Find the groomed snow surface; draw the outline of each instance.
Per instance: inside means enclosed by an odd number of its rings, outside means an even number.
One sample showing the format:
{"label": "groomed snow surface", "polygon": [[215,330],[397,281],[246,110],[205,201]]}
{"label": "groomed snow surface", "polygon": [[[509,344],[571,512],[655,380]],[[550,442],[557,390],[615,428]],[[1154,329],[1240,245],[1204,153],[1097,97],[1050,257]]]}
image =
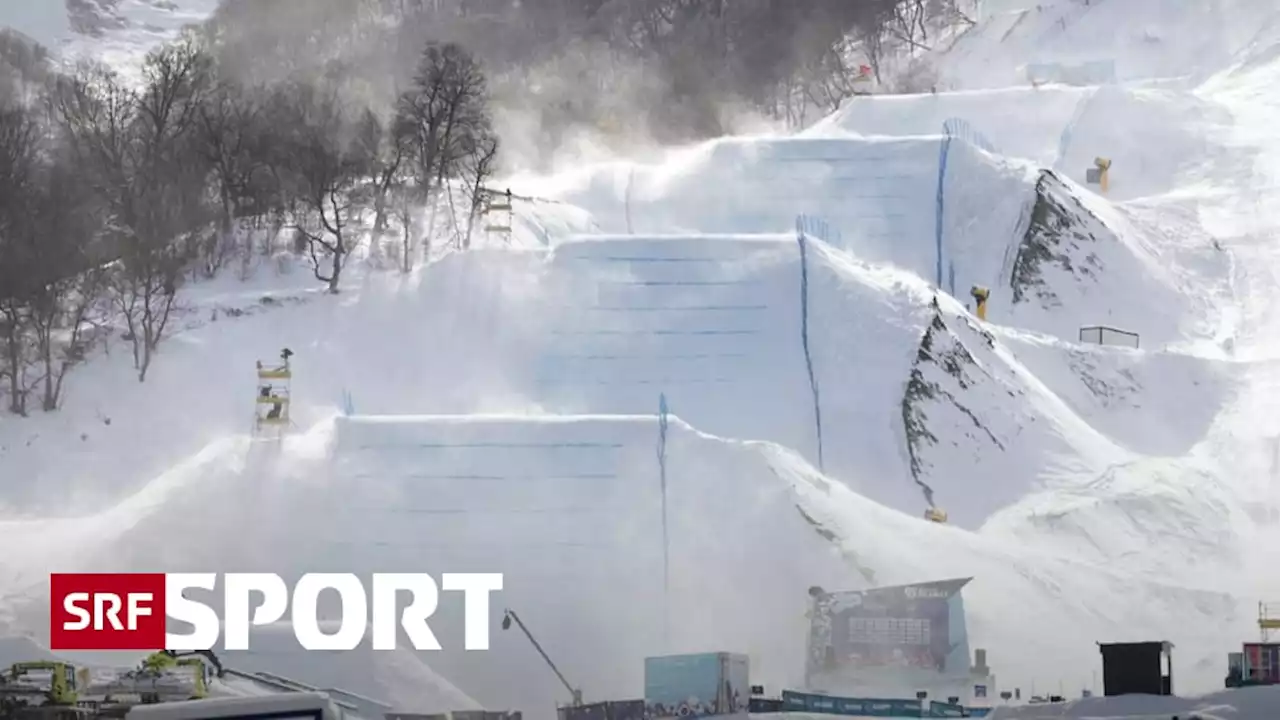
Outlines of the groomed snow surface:
{"label": "groomed snow surface", "polygon": [[[1179,14],[1154,0],[1110,1],[988,16],[952,47],[951,93],[861,99],[801,135],[721,139],[650,162],[583,166],[555,177],[514,179],[512,188],[544,200],[520,204],[514,245],[445,256],[405,276],[354,264],[341,295],[321,294],[305,269],[288,260],[193,287],[182,323],[140,386],[120,345],[74,372],[61,413],[0,421],[5,547],[0,564],[0,619],[10,634],[45,638],[49,571],[505,572],[499,605],[514,608],[587,700],[639,696],[644,655],[717,649],[750,653],[754,684],[800,687],[810,586],[839,590],[973,575],[965,593],[971,645],[986,648],[1001,689],[1094,688],[1098,641],[1172,640],[1176,691],[1186,694],[1220,689],[1228,653],[1254,637],[1257,601],[1280,596],[1280,446],[1276,232],[1279,42],[1267,3],[1225,0]],[[252,655],[229,653],[227,664],[369,695],[410,711],[514,707],[541,719],[567,697],[527,640],[493,622],[493,651],[461,652],[460,599],[445,594],[435,627],[445,651],[300,655],[283,627],[264,634]],[[254,362],[294,350],[294,431],[280,443],[250,442]],[[1120,85],[1028,88],[1011,70],[1021,62],[1084,62],[1113,51]],[[1258,689],[1140,710],[1240,718],[1275,716]],[[1022,709],[1008,717],[1119,717],[1139,710],[1095,701]],[[1080,344],[1080,326],[1110,324],[1141,336],[1138,349]],[[1110,193],[1085,184],[1084,170],[1099,156],[1113,159]],[[793,227],[798,213],[823,218],[831,229],[798,244]],[[991,288],[987,322],[965,309],[970,285]],[[938,167],[945,125],[953,132],[938,216]],[[1183,31],[1207,12],[1220,21],[1210,39]],[[947,526],[920,518],[930,501],[950,513]]]}

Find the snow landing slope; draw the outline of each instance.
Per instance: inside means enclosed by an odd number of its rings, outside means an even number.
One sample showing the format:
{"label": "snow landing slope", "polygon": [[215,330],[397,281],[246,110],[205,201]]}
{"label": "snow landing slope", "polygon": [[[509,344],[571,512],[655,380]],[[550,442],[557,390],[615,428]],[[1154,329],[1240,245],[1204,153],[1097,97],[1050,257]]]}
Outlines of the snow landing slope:
{"label": "snow landing slope", "polygon": [[[551,252],[456,255],[425,271],[421,297],[370,293],[358,314],[348,315],[332,331],[360,348],[378,342],[378,315],[398,315],[410,307],[457,307],[447,318],[424,318],[392,353],[333,369],[361,413],[482,412],[515,407],[557,413],[655,414],[663,394],[672,412],[718,436],[772,440],[819,461],[811,366],[822,423],[823,465],[830,474],[879,502],[917,515],[931,494],[962,526],[975,527],[996,510],[1034,489],[1074,483],[1132,456],[1123,443],[1093,429],[1081,417],[1101,413],[1106,392],[1089,398],[1077,392],[1066,345],[1052,345],[1064,370],[1048,385],[1028,370],[1003,340],[982,329],[954,300],[938,295],[916,276],[886,265],[870,265],[820,243],[812,243],[804,266],[794,235],[587,236],[557,244]],[[1160,356],[1101,350],[1090,356],[1095,367],[1125,367],[1137,383],[1172,383],[1213,406],[1226,387],[1208,364],[1188,362],[1183,376],[1164,376]],[[1154,414],[1143,421],[1154,435],[1169,421]],[[974,469],[960,477],[949,470],[958,460]],[[1064,380],[1069,403],[1052,386]]]}
{"label": "snow landing slope", "polygon": [[[739,644],[770,684],[793,684],[800,666],[807,587],[854,587],[972,573],[973,636],[1016,668],[1022,653],[1051,653],[1084,678],[1095,654],[1077,643],[1081,626],[1105,638],[1156,632],[1169,614],[1142,617],[1138,602],[1158,602],[1181,617],[1244,623],[1236,601],[1204,578],[1233,573],[1243,540],[1232,533],[1182,538],[1169,522],[1230,517],[1239,503],[1231,493],[1197,494],[1200,470],[1147,462],[1144,451],[1184,449],[1199,430],[1164,404],[1181,398],[1209,410],[1231,389],[1211,364],[1166,354],[1077,346],[1039,334],[983,324],[909,268],[865,261],[838,247],[811,241],[803,270],[796,236],[790,234],[585,236],[552,241],[551,248],[452,255],[394,283],[365,273],[362,286],[337,297],[243,293],[252,313],[197,324],[173,340],[152,378],[87,433],[97,453],[118,434],[172,433],[194,416],[216,435],[243,429],[251,362],[281,343],[296,349],[296,420],[310,427],[348,396],[357,414],[610,413],[614,418],[350,418],[290,440],[277,458],[235,436],[217,441],[94,522],[65,522],[62,554],[42,559],[63,568],[92,567],[421,570],[426,557],[441,571],[487,562],[510,573],[505,599],[539,628],[586,686],[629,694],[645,651]],[[558,688],[538,677],[511,685],[536,660],[519,638],[499,636],[506,649],[482,663],[461,653],[427,657],[433,669],[488,707],[550,705]],[[74,455],[57,455],[40,435],[7,447],[7,457],[75,493],[96,485]],[[657,407],[663,393],[673,414],[666,458],[672,517],[673,595],[659,602],[661,551]],[[1061,634],[1007,620],[1024,602],[1063,619]],[[1189,663],[1220,651],[1209,634],[1179,638]],[[12,577],[10,596],[41,591],[38,564]],[[1157,540],[1189,559],[1174,568],[1139,551]],[[938,527],[917,519],[929,499],[951,512],[953,527]],[[826,478],[818,474],[813,384],[822,414]],[[0,527],[16,542],[48,530],[33,521]],[[674,417],[717,436],[769,440],[796,450],[719,440],[696,433]],[[19,626],[42,627],[38,602],[12,619]],[[348,518],[317,528],[280,521],[289,517]],[[1047,288],[1082,281],[1071,273],[1046,276]],[[152,447],[148,462],[160,462],[177,449]],[[672,645],[655,645],[668,621],[670,607]],[[1160,491],[1146,482],[1156,471],[1169,480]],[[120,493],[138,483],[117,471]],[[634,635],[611,624],[623,612]],[[1154,401],[1144,390],[1154,385],[1169,391]],[[937,151],[937,139],[905,142]],[[1113,601],[1122,588],[1135,605]],[[233,293],[210,299],[225,308]]]}
{"label": "snow landing slope", "polygon": [[[600,696],[633,696],[645,651],[716,648],[749,651],[765,685],[792,685],[800,669],[807,587],[844,588],[970,575],[971,631],[1009,686],[1085,684],[1098,660],[1092,640],[1169,638],[1178,644],[1175,673],[1186,690],[1219,685],[1222,655],[1251,631],[1258,537],[1248,512],[1275,507],[1263,494],[1266,401],[1280,384],[1259,366],[1242,378],[1213,343],[1235,337],[1208,312],[1209,299],[1242,303],[1240,339],[1275,336],[1262,233],[1218,252],[1201,226],[1201,191],[1239,169],[1241,147],[1269,138],[1241,100],[1232,110],[1259,134],[1216,138],[1184,164],[1117,160],[1117,187],[1134,188],[1123,205],[1080,188],[1076,159],[1057,167],[1062,130],[1074,126],[1075,158],[1116,152],[1093,147],[1079,102],[1107,95],[1053,90],[1052,106],[1018,138],[987,123],[1005,112],[998,92],[967,99],[971,112],[941,112],[903,138],[873,137],[869,116],[961,101],[962,95],[866,101],[842,116],[863,124],[798,137],[717,140],[664,164],[584,169],[553,193],[579,209],[560,218],[549,202],[519,223],[530,250],[456,254],[404,278],[353,269],[341,296],[254,285],[204,295],[141,388],[118,353],[81,368],[65,414],[0,423],[10,514],[36,516],[0,524],[8,545],[45,549],[2,561],[10,626],[46,628],[43,575],[49,569],[433,570],[482,561],[509,573],[507,597],[577,682]],[[426,658],[432,669],[487,707],[550,708],[559,691],[520,636],[498,633],[486,664],[454,651]],[[278,447],[248,445],[246,430],[253,360],[268,359],[284,344],[295,350],[298,434]],[[988,324],[977,320],[957,300],[935,291],[938,119],[957,116],[991,137],[993,152],[959,143],[943,223],[943,268],[955,267],[955,295],[978,283],[994,290]],[[1077,326],[1109,321],[1143,333],[1140,350],[1076,344]],[[799,211],[825,216],[842,236],[809,243],[803,271],[792,222]],[[663,594],[661,495],[666,467],[671,590]],[[918,519],[929,494],[955,521],[944,527]],[[1019,258],[1040,259],[1022,297],[1013,298]],[[50,496],[85,511],[80,519],[48,520]],[[660,464],[659,393],[672,411]],[[563,237],[592,220],[610,236]],[[814,395],[822,414],[823,472],[819,473]],[[1221,461],[1244,447],[1237,477]],[[1221,211],[1215,233],[1240,232]],[[353,417],[325,421],[345,403]],[[1198,107],[1180,95],[1168,107]],[[1199,122],[1229,122],[1209,111]],[[1248,59],[1266,65],[1266,47]]]}
{"label": "snow landing slope", "polygon": [[[1223,282],[1227,259],[1182,215],[1111,204],[1083,187],[1082,157],[1112,156],[1115,181],[1134,196],[1169,185],[1217,154],[1217,144],[1187,140],[1200,126],[1164,121],[1165,135],[1182,144],[1153,146],[1142,152],[1114,139],[1144,129],[1146,115],[1133,112],[1131,93],[1047,89],[1050,109],[1060,97],[1058,113],[1048,112],[1042,125],[1013,126],[1004,118],[1038,102],[1038,93],[1015,91],[856,99],[837,116],[797,138],[725,138],[676,153],[661,163],[588,166],[551,182],[539,181],[540,191],[589,211],[605,231],[624,233],[765,233],[789,228],[800,213],[821,217],[834,230],[827,241],[866,262],[893,265],[963,297],[973,284],[991,288],[990,319],[1075,340],[1081,324],[1110,324],[1141,334],[1149,347],[1210,337],[1216,330],[1213,307],[1206,300],[1205,280]],[[948,118],[970,133],[946,143],[947,165],[939,188],[939,166]],[[1058,265],[1053,290],[1029,299],[1025,290]],[[1006,144],[1052,161],[1043,165],[1000,154]],[[884,132],[895,126],[915,135],[892,137],[858,134]],[[1156,157],[1181,158],[1158,164]],[[986,136],[988,126],[1001,132]]]}
{"label": "snow landing slope", "polygon": [[[918,581],[948,574],[976,576],[969,588],[970,632],[1009,667],[1044,667],[1032,659],[1053,653],[1053,681],[1067,668],[1085,681],[1097,649],[1077,642],[1081,631],[1131,640],[1162,632],[1166,612],[1185,618],[1178,671],[1194,677],[1196,661],[1218,654],[1222,626],[1247,623],[1248,606],[1218,592],[1192,590],[1061,552],[1071,535],[1060,528],[1025,529],[1017,536],[935,525],[876,504],[821,476],[798,455],[777,445],[722,440],[696,432],[674,416],[663,432],[655,417],[351,417],[326,423],[212,482],[190,485],[181,499],[137,513],[112,537],[97,536],[81,560],[88,566],[173,571],[210,563],[245,570],[358,572],[484,569],[507,573],[501,603],[517,609],[569,676],[603,698],[636,692],[645,653],[721,647],[750,653],[761,682],[781,686],[796,684],[803,661],[807,587],[850,587]],[[445,595],[436,631],[446,651],[422,656],[434,670],[487,707],[551,707],[559,688],[535,672],[535,652],[515,633],[494,633],[494,651],[481,656],[460,651],[458,601]],[[333,672],[345,673],[341,687],[386,698],[395,689],[361,681],[348,660],[361,657],[323,654],[342,668],[295,659],[283,639],[252,661],[313,684],[335,683]],[[39,627],[48,603],[19,605],[20,620]],[[664,536],[661,491],[664,467],[668,517]],[[229,467],[245,448],[222,448]],[[664,583],[664,539],[671,565]],[[1044,679],[1014,672],[1021,683]],[[1114,601],[1121,592],[1133,604]]]}

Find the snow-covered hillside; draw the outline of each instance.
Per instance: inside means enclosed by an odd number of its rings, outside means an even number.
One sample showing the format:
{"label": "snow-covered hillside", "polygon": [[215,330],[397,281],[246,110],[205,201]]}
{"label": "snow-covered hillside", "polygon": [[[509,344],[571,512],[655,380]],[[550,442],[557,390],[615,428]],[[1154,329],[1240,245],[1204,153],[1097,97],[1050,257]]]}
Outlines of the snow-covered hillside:
{"label": "snow-covered hillside", "polygon": [[124,72],[133,72],[144,55],[157,45],[173,38],[185,27],[205,20],[218,5],[218,0],[41,0],[37,2],[8,2],[0,4],[0,26],[14,27],[57,53],[62,61],[69,64],[81,59],[104,62]]}
{"label": "snow-covered hillside", "polygon": [[[556,177],[512,178],[517,200],[514,245],[449,254],[406,276],[355,263],[339,295],[325,295],[294,261],[260,266],[249,280],[225,276],[191,289],[176,333],[141,386],[119,348],[76,369],[65,409],[23,420],[0,417],[1,539],[29,550],[0,558],[0,606],[7,629],[41,635],[47,626],[46,577],[51,570],[502,571],[508,576],[501,602],[518,610],[562,669],[591,699],[635,697],[645,654],[717,649],[749,652],[757,682],[776,688],[801,680],[808,587],[851,588],[965,576],[971,644],[987,648],[1002,687],[1088,687],[1099,660],[1095,641],[1170,639],[1180,692],[1220,688],[1226,653],[1252,637],[1256,602],[1280,595],[1280,420],[1272,409],[1280,389],[1279,162],[1280,13],[1269,2],[1225,0],[1190,7],[1151,0],[1096,0],[986,16],[942,56],[954,93],[860,98],[799,136],[731,137],[641,160],[582,166]],[[562,690],[521,636],[497,632],[491,653],[446,652],[322,667],[284,651],[242,662],[324,684],[349,674],[361,691],[416,705],[475,703],[548,717]],[[251,443],[255,360],[271,360],[283,346],[294,350],[294,431],[281,443]],[[1114,58],[1116,85],[1030,87],[1026,63],[1075,63]],[[1081,343],[1080,327],[1104,324],[1137,334],[1137,348]],[[1113,160],[1107,192],[1084,176],[1097,156]],[[975,315],[969,289],[991,289],[985,321]],[[921,519],[930,504],[949,511],[946,526]],[[425,694],[397,696],[405,683],[429,686]]]}

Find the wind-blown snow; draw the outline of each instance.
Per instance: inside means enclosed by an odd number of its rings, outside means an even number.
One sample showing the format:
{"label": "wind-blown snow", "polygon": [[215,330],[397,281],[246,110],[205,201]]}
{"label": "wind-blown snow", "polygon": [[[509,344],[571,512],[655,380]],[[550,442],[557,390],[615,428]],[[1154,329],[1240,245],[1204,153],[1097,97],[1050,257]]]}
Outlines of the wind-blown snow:
{"label": "wind-blown snow", "polygon": [[[1238,0],[1200,4],[1113,0],[986,17],[946,54],[949,93],[860,99],[798,137],[722,138],[652,162],[585,166],[559,177],[513,179],[520,194],[516,248],[450,255],[405,277],[353,267],[341,296],[316,294],[303,270],[195,288],[185,328],[164,347],[146,384],[137,384],[119,350],[75,371],[63,413],[0,423],[7,547],[39,548],[0,560],[6,626],[40,635],[48,624],[43,582],[48,570],[505,571],[508,583],[498,602],[516,610],[588,700],[638,696],[643,655],[668,650],[733,650],[751,653],[755,684],[794,686],[803,668],[806,591],[973,576],[965,592],[971,644],[986,648],[1002,688],[1087,687],[1099,661],[1095,641],[1171,639],[1179,692],[1220,688],[1226,653],[1253,636],[1256,602],[1280,594],[1280,447],[1277,285],[1280,40],[1272,4]],[[286,653],[243,662],[324,685],[340,674],[379,699],[433,708],[473,703],[545,716],[566,694],[522,636],[496,629],[491,653],[461,653],[456,632],[439,631],[445,652],[371,659],[361,652],[331,667]],[[248,442],[252,362],[294,349],[297,431],[280,445]],[[840,233],[807,244],[808,357],[819,390],[824,452],[819,472],[813,398],[801,335],[801,261],[793,227],[798,213],[818,214]],[[1112,56],[1121,85],[1026,88],[1026,63],[1091,61]],[[944,122],[957,117],[988,138],[991,151],[952,141],[942,220],[944,287],[935,290],[937,174]],[[672,410],[665,445],[671,585],[663,589],[659,394]],[[1081,345],[1080,325],[1110,324],[1141,334],[1138,349]],[[1099,155],[1114,161],[1109,193],[1085,184],[1084,170]],[[965,309],[971,284],[992,289],[986,322]],[[930,500],[950,513],[949,526],[920,519]],[[1069,717],[1101,711],[1096,701],[1052,709]],[[440,626],[457,628],[458,608],[446,601]],[[1256,691],[1203,704],[1251,703]],[[347,396],[355,413],[335,418]]]}
{"label": "wind-blown snow", "polygon": [[54,46],[68,63],[84,59],[105,63],[125,75],[133,78],[139,70],[140,64],[148,52],[165,42],[174,39],[185,27],[199,23],[209,17],[217,7],[219,0],[64,0],[71,33]]}

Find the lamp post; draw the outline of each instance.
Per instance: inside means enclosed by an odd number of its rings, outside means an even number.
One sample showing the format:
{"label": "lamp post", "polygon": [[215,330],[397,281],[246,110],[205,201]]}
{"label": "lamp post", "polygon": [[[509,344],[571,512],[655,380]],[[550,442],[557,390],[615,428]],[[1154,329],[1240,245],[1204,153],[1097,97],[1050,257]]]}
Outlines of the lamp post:
{"label": "lamp post", "polygon": [[582,705],[582,695],[581,690],[574,688],[567,680],[530,632],[516,613],[512,610],[506,608],[501,625],[502,630],[509,630],[513,621],[525,635],[543,659],[552,670],[560,681],[571,694],[572,705],[576,707]]}

